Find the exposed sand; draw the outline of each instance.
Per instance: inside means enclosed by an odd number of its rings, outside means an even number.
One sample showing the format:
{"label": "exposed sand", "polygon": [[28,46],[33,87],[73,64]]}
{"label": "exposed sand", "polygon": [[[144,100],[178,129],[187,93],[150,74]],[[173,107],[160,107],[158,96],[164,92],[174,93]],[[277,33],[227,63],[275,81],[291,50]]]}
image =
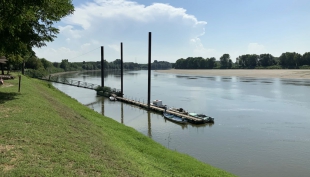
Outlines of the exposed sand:
{"label": "exposed sand", "polygon": [[171,69],[169,70],[156,70],[157,72],[164,73],[169,73],[186,75],[207,76],[227,76],[246,77],[267,78],[278,78],[299,79],[310,79],[310,70],[301,70],[297,69],[293,70],[289,69],[271,69],[267,70],[259,69],[221,69],[207,70],[209,69],[201,70],[193,70],[175,69]]}

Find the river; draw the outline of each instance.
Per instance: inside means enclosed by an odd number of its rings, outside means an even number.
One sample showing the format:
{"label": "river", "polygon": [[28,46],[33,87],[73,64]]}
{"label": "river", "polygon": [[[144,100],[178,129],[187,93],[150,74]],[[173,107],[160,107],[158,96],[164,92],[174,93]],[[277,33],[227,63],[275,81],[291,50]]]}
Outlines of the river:
{"label": "river", "polygon": [[[119,102],[113,102],[106,98],[96,96],[96,91],[53,83],[55,87],[77,100],[81,103],[102,114],[135,129],[170,149],[187,154],[213,166],[223,169],[239,176],[250,177],[272,176],[273,177],[310,176],[310,102],[309,98],[310,92],[310,80],[266,78],[262,79],[258,78],[191,76],[187,75],[158,73],[152,70],[151,77],[151,100],[158,99],[170,107],[183,108],[187,111],[206,114],[215,118],[215,124],[195,125],[179,125],[164,119],[160,114],[149,112],[138,107]],[[147,103],[147,71],[124,71],[124,97]],[[100,72],[70,73],[60,76],[70,79],[83,81],[99,85],[101,83]],[[121,89],[120,72],[106,72],[105,77],[105,85],[114,88]]]}

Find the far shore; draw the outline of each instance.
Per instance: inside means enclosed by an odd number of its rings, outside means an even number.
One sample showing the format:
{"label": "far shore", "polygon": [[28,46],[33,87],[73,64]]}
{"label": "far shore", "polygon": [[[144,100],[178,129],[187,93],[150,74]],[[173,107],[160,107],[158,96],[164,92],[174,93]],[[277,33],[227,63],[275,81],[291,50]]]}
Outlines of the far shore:
{"label": "far shore", "polygon": [[186,75],[207,76],[223,76],[227,77],[231,76],[242,77],[247,77],[266,78],[277,78],[298,79],[310,79],[310,70],[292,69],[239,69],[203,69],[205,70],[199,69],[195,70],[195,69],[190,70],[184,69],[172,69],[168,70],[156,70],[157,72],[164,73],[179,74]]}

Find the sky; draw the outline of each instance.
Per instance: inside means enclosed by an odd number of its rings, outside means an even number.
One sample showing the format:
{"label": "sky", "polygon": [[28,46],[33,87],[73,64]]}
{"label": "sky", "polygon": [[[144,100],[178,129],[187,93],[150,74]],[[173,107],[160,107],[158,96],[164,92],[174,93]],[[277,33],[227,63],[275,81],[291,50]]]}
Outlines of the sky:
{"label": "sky", "polygon": [[71,62],[94,61],[101,61],[100,47],[104,45],[104,58],[110,62],[120,58],[120,43],[123,42],[123,58],[125,62],[148,63],[148,33],[152,32],[152,60],[165,61],[173,63],[180,58],[195,57],[209,58],[214,57],[218,60],[223,54],[228,53],[234,62],[239,55],[250,54],[258,54],[269,53],[278,58],[283,52],[296,52],[302,54],[310,51],[310,0],[304,0],[178,0],[72,0],[76,11],[71,15],[66,17],[54,25],[61,31],[55,40],[40,48],[33,48],[37,56],[53,62],[59,62],[63,59],[67,59]]}

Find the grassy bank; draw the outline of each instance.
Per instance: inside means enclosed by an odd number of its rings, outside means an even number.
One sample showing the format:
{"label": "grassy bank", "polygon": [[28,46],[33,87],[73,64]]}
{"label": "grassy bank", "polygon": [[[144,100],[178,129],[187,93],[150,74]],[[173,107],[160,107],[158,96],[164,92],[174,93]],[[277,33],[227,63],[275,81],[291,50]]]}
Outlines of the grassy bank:
{"label": "grassy bank", "polygon": [[201,162],[187,155],[176,152],[168,149],[133,129],[95,112],[54,88],[48,83],[38,80],[25,77],[22,77],[22,82],[21,93],[17,93],[18,87],[18,79],[6,81],[4,86],[0,86],[0,174],[7,176],[234,176],[226,172]]}

